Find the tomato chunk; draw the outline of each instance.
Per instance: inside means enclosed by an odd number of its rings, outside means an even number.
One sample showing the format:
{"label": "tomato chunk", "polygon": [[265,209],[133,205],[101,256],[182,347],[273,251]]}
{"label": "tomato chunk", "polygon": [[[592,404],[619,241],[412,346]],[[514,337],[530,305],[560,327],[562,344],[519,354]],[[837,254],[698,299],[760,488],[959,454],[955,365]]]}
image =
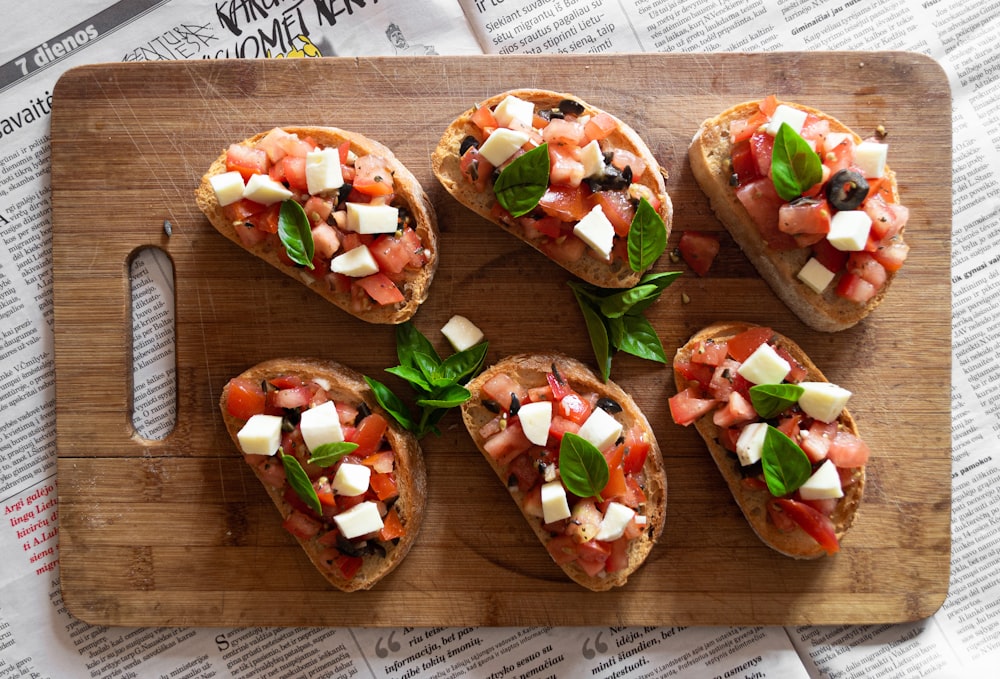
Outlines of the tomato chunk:
{"label": "tomato chunk", "polygon": [[717,400],[700,398],[697,391],[692,386],[683,391],[679,392],[668,400],[669,408],[673,419],[678,425],[687,426],[712,410],[717,404]]}
{"label": "tomato chunk", "polygon": [[706,276],[720,249],[720,242],[718,236],[710,233],[695,231],[684,231],[681,237],[678,246],[681,255],[686,263],[700,276]]}
{"label": "tomato chunk", "polygon": [[812,507],[801,502],[787,498],[775,498],[770,501],[769,511],[773,507],[774,511],[787,517],[814,539],[829,556],[839,551],[839,542],[831,519]]}
{"label": "tomato chunk", "polygon": [[401,290],[384,273],[377,273],[357,280],[356,282],[374,301],[380,305],[388,305],[402,302],[405,298]]}
{"label": "tomato chunk", "polygon": [[248,379],[238,377],[230,380],[226,406],[230,415],[242,420],[249,420],[254,414],[261,414],[265,411],[266,397],[260,384]]}

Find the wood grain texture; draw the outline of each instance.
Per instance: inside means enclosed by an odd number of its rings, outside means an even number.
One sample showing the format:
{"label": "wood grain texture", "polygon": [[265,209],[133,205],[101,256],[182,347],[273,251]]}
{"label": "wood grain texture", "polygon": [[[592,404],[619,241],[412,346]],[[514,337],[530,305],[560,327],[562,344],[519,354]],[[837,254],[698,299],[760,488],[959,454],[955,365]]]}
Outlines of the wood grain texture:
{"label": "wood grain texture", "polygon": [[[89,622],[118,625],[232,625],[821,624],[894,622],[927,617],[941,605],[947,592],[950,548],[950,350],[951,116],[948,83],[937,63],[920,55],[897,53],[546,56],[545,59],[477,57],[202,61],[84,66],[67,72],[55,87],[52,120],[52,177],[60,556],[63,596],[71,613]],[[669,368],[625,356],[616,356],[612,374],[646,412],[664,453],[669,483],[666,533],[643,568],[619,591],[592,594],[567,580],[538,544],[464,431],[456,411],[445,418],[443,436],[423,439],[429,478],[428,512],[419,540],[403,564],[372,591],[344,594],[329,587],[300,552],[225,433],[215,402],[226,380],[258,361],[288,354],[333,359],[399,387],[382,369],[396,364],[392,329],[359,322],[218,236],[194,206],[193,191],[208,164],[229,143],[281,124],[328,124],[363,133],[388,145],[420,179],[439,213],[441,263],[428,300],[413,321],[445,353],[439,329],[454,312],[466,315],[486,331],[490,363],[508,354],[558,349],[593,364],[585,328],[559,266],[457,205],[432,178],[429,156],[446,124],[475,101],[516,86],[569,91],[623,118],[639,131],[669,174],[667,186],[676,210],[670,248],[687,228],[721,233],[723,250],[707,278],[685,274],[648,313],[669,353],[712,320],[735,319],[770,325],[797,341],[832,380],[854,391],[851,408],[873,452],[865,503],[838,556],[802,564],[764,548],[747,526],[695,431],[672,425],[665,403],[673,391]],[[700,122],[735,103],[770,94],[824,109],[865,136],[883,124],[910,218],[911,256],[884,304],[857,327],[832,335],[810,331],[779,303],[712,215],[686,164],[687,145]],[[176,289],[178,427],[163,441],[141,440],[132,430],[128,262],[142,246],[162,247],[173,261]],[[664,255],[655,270],[684,268]]]}

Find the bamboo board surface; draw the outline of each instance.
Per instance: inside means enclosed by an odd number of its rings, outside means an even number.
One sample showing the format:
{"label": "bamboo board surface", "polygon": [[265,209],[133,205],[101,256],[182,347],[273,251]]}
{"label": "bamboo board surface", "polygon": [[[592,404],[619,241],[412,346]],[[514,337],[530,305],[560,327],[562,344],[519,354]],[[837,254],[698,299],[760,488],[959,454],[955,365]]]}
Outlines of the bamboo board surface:
{"label": "bamboo board surface", "polygon": [[[950,341],[951,115],[948,82],[935,61],[902,52],[667,55],[322,59],[92,65],[69,70],[55,87],[52,120],[52,179],[60,561],[64,601],[74,615],[90,622],[113,625],[522,625],[827,624],[892,622],[928,617],[947,593],[950,549]],[[439,329],[453,313],[465,314],[487,333],[490,364],[507,354],[558,349],[594,365],[584,323],[566,284],[569,275],[533,250],[457,205],[434,180],[429,157],[446,124],[475,101],[516,86],[568,91],[623,118],[640,132],[666,171],[676,214],[670,249],[688,228],[721,233],[722,251],[705,279],[664,255],[655,269],[687,271],[648,313],[669,355],[695,331],[715,320],[738,319],[769,325],[799,342],[831,380],[854,391],[851,408],[873,453],[862,512],[837,557],[799,563],[766,549],[747,526],[696,432],[671,423],[665,401],[675,392],[670,368],[619,354],[611,375],[644,408],[664,453],[669,482],[666,530],[647,562],[621,590],[592,594],[566,579],[537,542],[465,432],[457,411],[445,417],[442,436],[423,439],[429,482],[428,512],[418,541],[402,565],[371,591],[344,594],[329,587],[281,527],[278,514],[229,439],[216,407],[228,378],[264,359],[295,354],[331,358],[399,387],[383,369],[396,364],[393,329],[357,321],[219,236],[194,206],[193,191],[206,167],[229,143],[282,124],[328,124],[363,133],[388,145],[422,182],[439,214],[441,260],[428,300],[413,321],[446,354]],[[810,331],[779,302],[715,219],[687,166],[686,148],[699,122],[732,105],[771,93],[827,111],[865,136],[883,124],[910,217],[907,234],[912,254],[881,308],[857,327],[833,335]],[[145,245],[165,249],[174,264],[178,425],[164,441],[140,440],[131,425],[130,257]]]}

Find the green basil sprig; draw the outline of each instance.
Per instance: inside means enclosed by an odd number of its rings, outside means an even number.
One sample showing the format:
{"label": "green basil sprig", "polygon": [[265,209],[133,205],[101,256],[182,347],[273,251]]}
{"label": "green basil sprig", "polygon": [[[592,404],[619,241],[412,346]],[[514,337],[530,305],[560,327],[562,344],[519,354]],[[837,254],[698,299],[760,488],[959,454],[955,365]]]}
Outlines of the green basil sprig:
{"label": "green basil sprig", "polygon": [[751,402],[756,412],[764,419],[771,419],[796,403],[804,392],[804,388],[796,384],[763,384],[752,386],[749,390]]}
{"label": "green basil sprig", "polygon": [[786,123],[782,123],[775,138],[772,153],[771,174],[776,191],[783,200],[790,201],[800,196],[803,192],[820,182],[822,178],[822,162],[817,154],[802,137]]}
{"label": "green basil sprig", "polygon": [[281,242],[284,246],[289,257],[295,263],[313,270],[314,244],[310,224],[304,210],[300,204],[294,200],[289,199],[282,202],[279,213],[278,224],[278,234]]}
{"label": "green basil sprig", "polygon": [[787,436],[775,427],[768,425],[762,448],[762,463],[765,480],[771,494],[777,498],[793,493],[811,476],[812,466],[805,452]]}
{"label": "green basil sprig", "polygon": [[308,476],[296,458],[281,452],[280,456],[289,485],[300,498],[314,511],[318,514],[322,514],[322,508],[317,493]]}
{"label": "green basil sprig", "polygon": [[397,355],[401,364],[385,370],[407,382],[416,396],[415,403],[419,411],[417,417],[413,416],[405,403],[384,384],[370,377],[365,378],[380,405],[403,427],[421,438],[431,432],[441,435],[437,425],[448,410],[464,403],[472,395],[464,385],[482,369],[489,343],[482,342],[442,360],[427,338],[414,327],[410,321],[396,326]]}
{"label": "green basil sprig", "polygon": [[514,217],[520,217],[534,210],[549,187],[550,162],[547,145],[543,144],[523,154],[514,160],[502,170],[494,184],[494,192],[500,205]]}
{"label": "green basil sprig", "polygon": [[569,492],[581,498],[594,497],[602,501],[600,494],[609,481],[610,473],[608,463],[600,451],[590,442],[576,434],[567,433],[563,436],[560,446],[558,464],[560,476],[563,484]]}
{"label": "green basil sprig", "polygon": [[359,447],[357,443],[342,441],[343,442],[328,443],[317,446],[316,449],[311,451],[311,457],[307,460],[311,464],[315,464],[321,467],[329,467],[335,464],[341,459]]}
{"label": "green basil sprig", "polygon": [[638,272],[645,271],[663,254],[667,244],[666,229],[664,221],[644,196],[640,200],[631,224],[627,239],[627,250],[629,265],[632,270]]}
{"label": "green basil sprig", "polygon": [[615,352],[620,351],[645,359],[661,363],[667,363],[666,354],[655,330],[650,323],[642,314],[682,272],[662,272],[645,274],[637,286],[626,290],[601,288],[572,280],[568,283],[583,314],[594,354],[603,380],[607,381],[610,377],[612,359]]}

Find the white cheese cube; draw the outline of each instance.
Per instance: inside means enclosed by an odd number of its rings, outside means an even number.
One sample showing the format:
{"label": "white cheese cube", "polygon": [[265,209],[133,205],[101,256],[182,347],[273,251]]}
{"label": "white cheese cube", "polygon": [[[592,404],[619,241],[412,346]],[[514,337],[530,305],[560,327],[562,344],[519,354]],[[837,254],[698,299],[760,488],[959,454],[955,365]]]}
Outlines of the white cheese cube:
{"label": "white cheese cube", "polygon": [[209,181],[214,191],[217,200],[221,206],[226,206],[242,199],[245,187],[242,175],[237,171],[231,171],[216,175],[211,177]]}
{"label": "white cheese cube", "polygon": [[739,374],[754,384],[780,384],[791,370],[789,363],[778,354],[768,343],[763,343],[736,369]]}
{"label": "white cheese cube", "polygon": [[621,537],[629,523],[635,515],[635,511],[625,505],[615,502],[610,502],[606,511],[598,532],[594,539],[601,541],[614,541]]}
{"label": "white cheese cube", "polygon": [[347,217],[345,229],[363,234],[394,233],[398,227],[398,208],[387,205],[378,205],[347,202],[346,207]]}
{"label": "white cheese cube", "polygon": [[280,416],[257,414],[251,417],[238,432],[237,437],[240,447],[245,454],[262,455],[272,455],[279,449],[281,442],[281,432],[282,420]]}
{"label": "white cheese cube", "polygon": [[835,422],[840,415],[852,394],[850,391],[829,382],[802,382],[798,384],[804,389],[799,399],[798,404],[802,411],[811,417],[826,423]]}
{"label": "white cheese cube", "polygon": [[268,175],[256,174],[250,177],[245,186],[243,193],[243,197],[258,203],[268,205],[288,199],[292,197],[292,192],[280,183],[272,179]]}
{"label": "white cheese cube", "polygon": [[573,231],[575,235],[583,241],[606,260],[610,258],[615,232],[613,226],[604,213],[600,205],[597,205],[575,225]]}
{"label": "white cheese cube", "polygon": [[603,451],[613,445],[621,435],[623,430],[623,425],[607,412],[601,408],[595,408],[579,430],[578,435],[594,445],[598,450]]}
{"label": "white cheese cube", "polygon": [[603,174],[604,168],[604,155],[597,140],[593,140],[581,149],[579,161],[584,165],[584,177],[587,178]]}
{"label": "white cheese cube", "polygon": [[504,128],[499,128],[493,132],[479,148],[480,155],[493,165],[499,167],[530,139],[528,134],[523,132]]}
{"label": "white cheese cube", "polygon": [[556,480],[550,482],[544,483],[541,488],[541,499],[543,514],[543,522],[547,524],[571,517],[571,513],[568,503],[566,492],[560,481]]}
{"label": "white cheese cube", "polygon": [[824,266],[820,261],[815,258],[810,258],[798,273],[797,278],[818,294],[822,294],[834,278],[835,274]]}
{"label": "white cheese cube", "polygon": [[343,536],[349,540],[380,530],[384,526],[376,503],[369,501],[365,501],[335,515],[334,520]]}
{"label": "white cheese cube", "polygon": [[787,123],[796,133],[800,133],[807,117],[807,112],[782,104],[776,109],[765,129],[766,132],[772,136],[776,136],[782,123]]}
{"label": "white cheese cube", "polygon": [[344,185],[339,151],[335,148],[323,148],[325,149],[311,151],[306,154],[306,171],[307,189],[309,193],[314,195],[338,189]]}
{"label": "white cheese cube", "polygon": [[529,441],[537,446],[545,446],[547,442],[552,418],[552,401],[540,401],[525,404],[520,407],[517,414],[524,434]]}
{"label": "white cheese cube", "polygon": [[452,346],[457,351],[463,351],[477,344],[483,340],[484,334],[481,330],[465,317],[460,315],[454,315],[449,320],[442,328],[441,331]]}
{"label": "white cheese cube", "polygon": [[825,460],[810,477],[798,490],[802,499],[807,500],[836,499],[844,496],[839,473],[836,467],[830,460]]}
{"label": "white cheese cube", "polygon": [[878,178],[883,176],[887,158],[888,144],[870,141],[864,141],[856,146],[854,154],[854,163],[860,169],[865,177]]}
{"label": "white cheese cube", "polygon": [[864,210],[850,210],[836,212],[831,220],[830,230],[826,237],[832,246],[842,251],[860,251],[865,249],[871,225],[871,219]]}
{"label": "white cheese cube", "polygon": [[759,461],[762,456],[762,450],[768,426],[765,422],[754,422],[744,427],[737,440],[736,447],[737,456],[742,466],[749,466]]}
{"label": "white cheese cube", "polygon": [[333,401],[327,401],[321,404],[303,411],[300,416],[300,430],[304,441],[309,450],[313,451],[322,444],[342,442],[344,438],[339,416]]}
{"label": "white cheese cube", "polygon": [[334,258],[330,264],[331,271],[352,277],[363,277],[377,273],[379,269],[378,265],[370,251],[365,245],[360,245],[355,248]]}
{"label": "white cheese cube", "polygon": [[527,127],[532,127],[534,112],[534,103],[521,99],[512,95],[509,95],[494,108],[493,115],[499,125],[503,127],[512,127],[512,122],[517,121]]}
{"label": "white cheese cube", "polygon": [[371,473],[371,468],[365,465],[345,462],[340,465],[334,478],[331,483],[331,487],[336,494],[351,497],[365,493],[369,488]]}

